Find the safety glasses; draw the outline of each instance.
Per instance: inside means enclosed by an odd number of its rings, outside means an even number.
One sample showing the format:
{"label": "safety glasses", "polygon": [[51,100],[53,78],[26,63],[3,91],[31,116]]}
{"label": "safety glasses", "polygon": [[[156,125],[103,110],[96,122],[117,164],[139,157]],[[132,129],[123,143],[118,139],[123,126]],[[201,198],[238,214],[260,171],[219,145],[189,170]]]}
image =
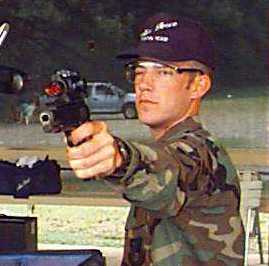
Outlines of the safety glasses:
{"label": "safety glasses", "polygon": [[175,75],[181,74],[184,72],[198,72],[203,73],[202,70],[194,68],[180,67],[169,64],[156,62],[152,61],[137,61],[129,63],[125,66],[126,79],[131,83],[135,83],[138,82],[142,79],[149,69],[151,69],[150,70],[152,74],[152,78],[157,79],[160,81],[164,81],[174,76]]}

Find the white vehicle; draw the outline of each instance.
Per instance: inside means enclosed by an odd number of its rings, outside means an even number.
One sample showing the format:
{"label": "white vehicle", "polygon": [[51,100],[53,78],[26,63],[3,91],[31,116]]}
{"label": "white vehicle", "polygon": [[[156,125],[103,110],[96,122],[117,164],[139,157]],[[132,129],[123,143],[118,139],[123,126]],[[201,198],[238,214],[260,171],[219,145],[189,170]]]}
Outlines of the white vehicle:
{"label": "white vehicle", "polygon": [[125,92],[117,86],[109,82],[87,82],[88,97],[86,99],[86,103],[88,104],[91,113],[122,113],[126,119],[132,119],[137,118],[137,112],[135,106],[135,93],[127,93]]}

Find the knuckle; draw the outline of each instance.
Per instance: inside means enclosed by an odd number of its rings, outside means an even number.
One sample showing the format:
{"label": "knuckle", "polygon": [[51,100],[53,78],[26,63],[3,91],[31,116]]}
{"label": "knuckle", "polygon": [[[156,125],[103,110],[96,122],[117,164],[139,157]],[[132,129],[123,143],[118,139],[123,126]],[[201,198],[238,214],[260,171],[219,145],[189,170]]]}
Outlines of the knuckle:
{"label": "knuckle", "polygon": [[82,172],[79,170],[74,170],[74,172],[78,178],[82,178]]}
{"label": "knuckle", "polygon": [[91,154],[93,146],[93,143],[91,141],[87,141],[85,142],[80,145],[80,149],[82,150],[80,150],[82,157],[90,156],[89,155]]}
{"label": "knuckle", "polygon": [[108,166],[109,164],[109,169],[108,170],[112,168],[114,168],[114,163],[115,165],[113,157],[112,159],[109,159],[109,163]]}
{"label": "knuckle", "polygon": [[113,138],[109,132],[101,132],[100,135],[101,136],[107,140],[105,141],[109,141],[109,142],[113,141]]}
{"label": "knuckle", "polygon": [[106,172],[110,171],[111,167],[110,159],[109,159],[105,161],[100,168],[100,173],[108,173]]}
{"label": "knuckle", "polygon": [[77,161],[75,160],[70,160],[69,163],[70,167],[74,170],[75,170],[79,168],[77,165]]}
{"label": "knuckle", "polygon": [[89,158],[86,158],[80,161],[82,162],[80,164],[82,169],[83,168],[84,169],[90,167],[90,160],[87,159]]}
{"label": "knuckle", "polygon": [[110,145],[108,149],[108,153],[107,151],[108,155],[109,155],[114,157],[116,153],[115,147],[112,145]]}
{"label": "knuckle", "polygon": [[106,123],[103,121],[98,121],[100,122],[100,126],[102,129],[102,131],[108,131],[108,127]]}
{"label": "knuckle", "polygon": [[100,132],[104,132],[108,131],[108,127],[106,123],[103,121],[94,121],[92,122],[91,122],[94,128],[94,130],[96,133]]}
{"label": "knuckle", "polygon": [[91,169],[84,169],[86,170],[81,170],[80,172],[80,176],[78,176],[82,179],[92,178],[93,177],[93,173],[92,173]]}
{"label": "knuckle", "polygon": [[110,142],[114,142],[114,139],[112,135],[108,132],[106,132],[107,138]]}

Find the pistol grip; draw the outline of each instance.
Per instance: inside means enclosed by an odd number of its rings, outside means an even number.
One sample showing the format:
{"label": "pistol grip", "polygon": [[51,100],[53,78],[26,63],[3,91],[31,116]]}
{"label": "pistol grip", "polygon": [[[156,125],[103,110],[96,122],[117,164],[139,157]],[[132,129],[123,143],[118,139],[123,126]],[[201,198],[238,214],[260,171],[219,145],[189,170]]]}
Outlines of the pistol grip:
{"label": "pistol grip", "polygon": [[78,145],[74,145],[71,139],[71,131],[65,131],[66,141],[67,139],[67,144],[69,147],[73,147]]}

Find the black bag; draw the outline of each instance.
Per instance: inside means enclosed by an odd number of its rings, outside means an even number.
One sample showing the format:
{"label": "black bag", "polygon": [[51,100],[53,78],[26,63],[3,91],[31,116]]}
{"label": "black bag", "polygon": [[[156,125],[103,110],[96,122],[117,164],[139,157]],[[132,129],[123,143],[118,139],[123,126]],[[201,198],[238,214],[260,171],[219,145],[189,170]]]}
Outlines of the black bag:
{"label": "black bag", "polygon": [[30,195],[47,194],[53,194],[60,193],[62,188],[60,173],[61,168],[60,167],[56,160],[49,160],[47,156],[44,160],[39,160],[34,163],[32,167],[26,166],[20,167],[13,163],[6,161],[0,160],[0,194],[5,195],[12,195],[18,198],[26,198]]}
{"label": "black bag", "polygon": [[106,266],[105,258],[100,250],[96,249],[90,249],[88,250],[50,250],[46,251],[26,252],[20,253],[16,252],[10,253],[1,253],[0,258],[0,266],[16,266],[20,265],[29,266],[45,266],[49,265],[60,266]]}

